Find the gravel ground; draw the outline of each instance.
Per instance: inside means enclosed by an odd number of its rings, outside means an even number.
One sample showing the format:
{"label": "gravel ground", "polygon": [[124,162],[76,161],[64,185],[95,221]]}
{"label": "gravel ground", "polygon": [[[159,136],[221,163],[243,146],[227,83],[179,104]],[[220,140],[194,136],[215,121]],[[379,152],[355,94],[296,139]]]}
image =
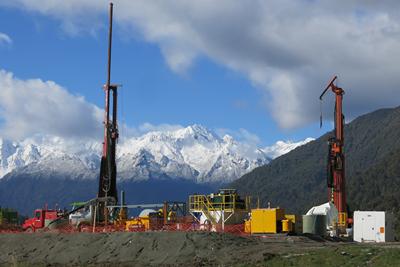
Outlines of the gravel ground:
{"label": "gravel ground", "polygon": [[258,237],[242,237],[226,234],[203,232],[156,232],[128,233],[121,232],[117,233],[100,233],[96,234],[88,233],[61,234],[57,233],[38,233],[0,234],[0,265],[5,266],[135,266],[245,266],[262,265],[271,258],[275,256],[290,253],[302,253],[308,250],[317,250],[321,248],[343,245],[343,242],[334,242],[298,236],[289,236],[281,235]]}

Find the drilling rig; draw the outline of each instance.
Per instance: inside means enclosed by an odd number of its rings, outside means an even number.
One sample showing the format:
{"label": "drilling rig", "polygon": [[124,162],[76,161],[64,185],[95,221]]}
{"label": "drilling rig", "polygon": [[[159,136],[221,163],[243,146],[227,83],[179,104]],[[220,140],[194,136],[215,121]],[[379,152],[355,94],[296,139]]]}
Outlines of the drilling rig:
{"label": "drilling rig", "polygon": [[[104,86],[105,96],[104,128],[104,137],[102,154],[100,172],[98,193],[97,197],[99,198],[112,199],[114,203],[107,203],[107,201],[99,204],[99,213],[100,221],[104,221],[107,225],[109,213],[107,206],[116,204],[118,200],[116,182],[117,169],[116,166],[116,145],[119,135],[117,121],[117,93],[118,85],[114,84],[111,84],[111,59],[112,37],[113,4],[114,3],[110,3],[109,10],[109,31],[107,75],[107,80]],[[112,102],[112,117],[110,120],[110,105]]]}
{"label": "drilling rig", "polygon": [[[342,228],[347,228],[347,222],[348,213],[347,209],[345,186],[345,166],[344,143],[344,116],[342,112],[342,105],[344,90],[334,84],[338,76],[334,76],[329,83],[320,96],[320,100],[322,101],[324,94],[330,89],[335,95],[334,124],[334,136],[330,138],[328,143],[329,147],[327,175],[327,184],[329,191],[328,195],[329,201],[333,202],[339,213],[338,226]],[[321,126],[322,124],[322,115],[321,117]]]}

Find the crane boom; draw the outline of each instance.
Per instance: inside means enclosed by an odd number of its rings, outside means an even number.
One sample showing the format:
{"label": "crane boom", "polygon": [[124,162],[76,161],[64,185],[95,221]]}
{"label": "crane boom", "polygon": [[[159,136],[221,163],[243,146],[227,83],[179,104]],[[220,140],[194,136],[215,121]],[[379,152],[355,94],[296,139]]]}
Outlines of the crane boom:
{"label": "crane boom", "polygon": [[344,143],[344,116],[342,110],[342,106],[344,91],[342,88],[336,86],[334,83],[338,76],[334,76],[320,96],[321,101],[326,92],[330,89],[335,95],[334,124],[334,136],[329,139],[328,173],[327,182],[329,190],[329,201],[333,202],[339,212],[339,225],[346,226],[347,220],[347,209],[345,185],[345,166]]}
{"label": "crane boom", "polygon": [[334,76],[328,84],[327,86],[322,93],[319,98],[321,101],[323,97],[328,90],[333,84],[334,86],[334,82],[337,78],[337,76]]}

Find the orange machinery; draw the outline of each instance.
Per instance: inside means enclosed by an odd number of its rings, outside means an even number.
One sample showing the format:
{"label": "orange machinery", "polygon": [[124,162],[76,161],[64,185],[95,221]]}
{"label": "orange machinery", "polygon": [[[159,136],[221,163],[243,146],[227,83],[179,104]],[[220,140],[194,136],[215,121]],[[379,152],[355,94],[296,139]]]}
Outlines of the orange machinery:
{"label": "orange machinery", "polygon": [[[339,214],[338,226],[347,227],[347,216],[348,212],[347,209],[345,185],[345,166],[344,143],[344,116],[342,112],[342,105],[344,90],[334,84],[334,83],[338,76],[334,76],[320,96],[320,101],[329,89],[335,94],[334,125],[334,136],[329,139],[329,147],[328,168],[327,183],[329,190],[329,201],[333,202],[338,210]],[[321,118],[321,125],[322,123],[322,116]]]}

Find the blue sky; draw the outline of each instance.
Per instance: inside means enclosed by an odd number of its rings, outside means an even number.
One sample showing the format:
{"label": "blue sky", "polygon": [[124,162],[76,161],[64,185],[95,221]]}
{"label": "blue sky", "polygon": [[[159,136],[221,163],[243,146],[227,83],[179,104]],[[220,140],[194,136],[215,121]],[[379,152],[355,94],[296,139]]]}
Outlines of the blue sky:
{"label": "blue sky", "polygon": [[[117,13],[119,7],[117,2],[113,45],[112,82],[123,84],[120,94],[120,117],[129,127],[137,127],[143,123],[180,125],[201,124],[212,129],[238,133],[242,128],[258,136],[261,145],[269,145],[279,140],[301,140],[307,137],[317,137],[330,129],[331,123],[326,123],[323,129],[319,129],[319,93],[332,74],[343,74],[342,86],[352,86],[349,103],[345,103],[350,118],[380,107],[397,105],[392,99],[396,80],[389,79],[383,87],[383,96],[377,99],[362,93],[361,89],[367,90],[362,77],[356,79],[364,70],[357,70],[357,60],[365,58],[365,55],[355,53],[355,60],[347,56],[325,69],[320,66],[314,55],[307,54],[314,48],[317,53],[319,48],[328,58],[328,62],[337,57],[337,52],[319,43],[322,38],[304,45],[304,51],[290,45],[290,41],[284,43],[288,48],[262,41],[257,45],[258,38],[242,44],[229,43],[230,36],[212,46],[214,33],[202,23],[200,28],[193,22],[194,31],[207,42],[194,43],[175,34],[165,37],[157,31],[153,32],[147,26],[154,22],[149,14],[146,18],[128,12]],[[0,69],[13,73],[16,78],[22,80],[33,79],[50,80],[65,88],[72,94],[84,96],[86,101],[102,108],[104,96],[101,87],[106,77],[107,3],[102,12],[93,15],[95,27],[94,31],[89,23],[78,21],[62,8],[39,13],[28,0],[22,0],[21,6],[25,5],[30,7],[0,6],[0,32],[12,38],[12,43],[0,43]],[[181,46],[183,56],[196,54],[187,67],[176,69],[173,61]],[[386,22],[374,21],[372,16],[356,30],[365,30],[374,25],[383,32],[392,21]],[[348,43],[334,42],[335,48],[345,55],[354,50]],[[65,29],[66,21],[84,29],[72,33]],[[325,117],[331,117],[332,104],[329,100],[324,104]],[[258,54],[247,53],[242,50],[255,51],[261,44],[270,49]],[[326,30],[341,26],[326,18]],[[371,36],[371,42],[382,43],[386,36]],[[243,53],[241,57],[231,59],[228,52],[235,54]],[[354,13],[342,15],[347,19],[354,21]],[[234,29],[224,29],[223,34],[230,32],[236,38]],[[372,85],[379,84],[375,76],[371,75]],[[318,35],[321,29],[313,29],[311,35]],[[367,58],[368,64],[375,63],[375,58]],[[277,91],[286,89],[285,93],[277,95]],[[349,69],[354,72],[354,76],[349,76]],[[235,46],[238,50],[227,51]],[[226,14],[228,21],[233,16]],[[282,27],[282,32],[291,30]],[[326,7],[316,6],[316,10]],[[203,13],[198,12],[199,19]],[[296,30],[293,26],[293,36]],[[132,21],[125,22],[132,17]],[[386,61],[380,63],[388,65]]]}

